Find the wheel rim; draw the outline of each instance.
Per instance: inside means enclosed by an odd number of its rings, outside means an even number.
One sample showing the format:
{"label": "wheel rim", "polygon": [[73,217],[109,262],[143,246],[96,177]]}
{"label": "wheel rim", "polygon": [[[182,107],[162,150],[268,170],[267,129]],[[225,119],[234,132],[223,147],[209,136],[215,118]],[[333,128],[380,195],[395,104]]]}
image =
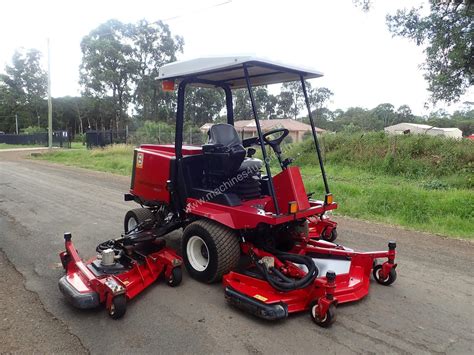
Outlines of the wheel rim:
{"label": "wheel rim", "polygon": [[203,239],[198,236],[192,236],[188,241],[186,249],[189,262],[192,267],[196,270],[202,272],[208,267],[209,263],[209,250],[206,244]]}
{"label": "wheel rim", "polygon": [[377,270],[377,278],[382,282],[387,282],[389,280],[390,276],[391,275],[387,275],[387,277],[385,279],[381,278],[380,271],[381,273],[381,268]]}
{"label": "wheel rim", "polygon": [[322,323],[326,321],[327,317],[327,312],[325,315],[322,319],[319,317],[318,313],[318,305],[317,305],[312,308],[312,312],[313,318],[317,320],[317,321]]}
{"label": "wheel rim", "polygon": [[135,218],[131,217],[128,221],[127,224],[127,228],[128,228],[127,232],[128,232],[134,229],[138,224]]}
{"label": "wheel rim", "polygon": [[115,307],[113,303],[112,303],[110,307],[109,313],[110,315],[114,315],[115,313]]}

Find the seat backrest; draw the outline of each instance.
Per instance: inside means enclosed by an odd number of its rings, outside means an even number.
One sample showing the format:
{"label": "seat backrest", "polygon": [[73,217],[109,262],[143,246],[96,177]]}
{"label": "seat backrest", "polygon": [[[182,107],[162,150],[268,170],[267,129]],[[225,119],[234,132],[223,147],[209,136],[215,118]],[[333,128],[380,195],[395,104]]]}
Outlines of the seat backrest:
{"label": "seat backrest", "polygon": [[202,150],[206,157],[206,171],[209,176],[217,176],[221,177],[232,176],[236,173],[245,158],[246,152],[242,145],[241,141],[237,132],[233,125],[221,123],[211,126],[209,133],[209,138],[208,143],[202,146]]}
{"label": "seat backrest", "polygon": [[240,137],[235,129],[233,125],[222,123],[218,123],[220,124],[215,124],[210,128],[209,133],[209,137],[208,144],[222,144],[223,146],[230,147],[236,145],[242,144]]}

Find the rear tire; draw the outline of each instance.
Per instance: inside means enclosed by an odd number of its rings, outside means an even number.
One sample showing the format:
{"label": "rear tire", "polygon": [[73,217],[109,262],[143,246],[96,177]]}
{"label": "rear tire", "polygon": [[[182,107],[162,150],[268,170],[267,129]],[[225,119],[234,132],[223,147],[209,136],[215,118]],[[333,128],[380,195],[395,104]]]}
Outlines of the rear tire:
{"label": "rear tire", "polygon": [[134,228],[139,224],[142,223],[148,219],[155,220],[155,216],[154,215],[149,209],[145,208],[137,208],[139,209],[134,209],[127,212],[124,219],[124,229],[125,233],[127,233]]}
{"label": "rear tire", "polygon": [[182,239],[182,254],[186,268],[190,276],[202,282],[211,283],[221,280],[222,276],[237,267],[240,257],[240,243],[237,233],[229,228],[215,222],[207,220],[199,220],[190,224],[185,228]]}

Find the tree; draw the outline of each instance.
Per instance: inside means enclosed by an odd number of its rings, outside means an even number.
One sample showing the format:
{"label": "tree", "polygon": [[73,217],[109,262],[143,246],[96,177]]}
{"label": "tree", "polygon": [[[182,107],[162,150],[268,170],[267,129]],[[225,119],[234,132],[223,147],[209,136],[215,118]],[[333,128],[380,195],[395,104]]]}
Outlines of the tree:
{"label": "tree", "polygon": [[129,29],[125,24],[117,20],[109,20],[94,30],[88,35],[83,38],[81,42],[81,48],[83,56],[80,71],[80,81],[84,88],[85,94],[97,97],[101,97],[112,96],[114,104],[115,118],[112,126],[118,127],[119,123],[123,121],[125,112],[131,99],[130,92],[131,90],[130,83],[132,75],[136,70],[136,64],[132,59],[133,50],[131,45],[123,38],[127,37]]}
{"label": "tree", "polygon": [[[271,119],[276,117],[277,97],[269,93],[266,86],[253,87],[253,92],[256,108],[260,119]],[[234,101],[234,115],[237,120],[252,119],[254,117],[247,89],[239,89],[234,91],[233,95]]]}
{"label": "tree", "polygon": [[474,82],[473,72],[474,68],[474,29],[473,22],[474,8],[472,0],[448,0],[444,1],[434,0],[429,0],[430,10],[427,15],[422,15],[422,7],[409,9],[399,10],[393,15],[387,15],[387,24],[393,35],[408,38],[414,41],[418,46],[425,45],[426,61],[423,66],[425,72],[424,76],[428,83],[428,89],[431,93],[431,100],[434,104],[439,101],[452,102],[458,101],[460,97]]}
{"label": "tree", "polygon": [[161,110],[160,108],[169,108],[173,109],[174,95],[162,91],[156,80],[158,77],[158,68],[169,62],[176,61],[176,53],[182,52],[184,41],[182,37],[178,36],[173,37],[167,25],[160,21],[150,23],[144,19],[133,25],[128,25],[129,29],[129,35],[132,41],[132,57],[136,71],[132,77],[133,84],[135,88],[133,97],[133,101],[136,106],[136,110],[141,118],[145,120],[150,119],[155,119],[159,116],[166,116],[159,118],[169,119],[169,110]]}
{"label": "tree", "polygon": [[325,105],[331,98],[334,94],[332,91],[327,88],[323,87],[319,87],[321,88],[310,89],[308,93],[310,105],[311,109],[320,109],[324,107]]}
{"label": "tree", "polygon": [[278,97],[272,94],[268,94],[264,105],[264,111],[263,113],[265,118],[269,119],[273,119],[277,118],[278,98]]}
{"label": "tree", "polygon": [[292,93],[288,91],[281,91],[279,95],[277,97],[278,102],[277,115],[279,117],[287,118],[292,116],[294,112],[293,109],[294,101],[294,97]]}
{"label": "tree", "polygon": [[371,112],[377,123],[371,129],[381,129],[384,127],[392,125],[395,121],[397,116],[394,109],[393,105],[389,103],[383,103],[374,108]]}
{"label": "tree", "polygon": [[[281,94],[287,93],[285,95],[281,96],[282,102],[285,106],[285,109],[288,109],[288,105],[291,96],[291,105],[289,111],[294,118],[297,119],[297,117],[304,105],[304,96],[301,84],[299,81],[290,81],[292,82],[287,82],[282,85],[282,90]],[[307,88],[307,92],[311,92],[311,85],[307,82],[306,84]]]}
{"label": "tree", "polygon": [[125,24],[116,20],[111,20],[98,27],[82,39],[81,46],[83,57],[81,67],[81,83],[84,88],[84,94],[91,97],[100,98],[112,97],[113,109],[115,113],[114,124],[118,129],[119,123],[124,124],[127,118],[126,111],[133,102],[137,116],[143,119],[157,119],[168,120],[172,118],[174,111],[174,93],[163,92],[157,84],[158,68],[167,63],[176,60],[176,53],[183,50],[183,39],[178,36],[173,37],[168,26],[159,21],[150,23],[144,19],[135,24]]}
{"label": "tree", "polygon": [[45,113],[46,108],[45,99],[47,87],[47,74],[42,68],[40,63],[41,59],[41,52],[35,49],[22,50],[16,50],[12,58],[12,64],[5,67],[5,74],[0,74],[0,101],[6,106],[3,111],[8,114],[8,131],[14,126],[14,114],[21,114],[23,127],[37,125],[41,115]]}
{"label": "tree", "polygon": [[401,105],[397,110],[396,112],[397,118],[395,122],[392,123],[395,124],[405,122],[413,122],[415,117],[412,112],[410,107],[407,105]]}
{"label": "tree", "polygon": [[205,123],[209,123],[215,121],[218,117],[220,112],[224,106],[224,93],[222,90],[211,88],[196,88],[188,87],[186,90],[184,114],[185,114],[185,120],[189,123],[191,123],[195,126],[200,126]]}
{"label": "tree", "polygon": [[238,89],[233,91],[234,116],[235,120],[244,120],[253,119],[253,114],[250,100],[247,89]]}

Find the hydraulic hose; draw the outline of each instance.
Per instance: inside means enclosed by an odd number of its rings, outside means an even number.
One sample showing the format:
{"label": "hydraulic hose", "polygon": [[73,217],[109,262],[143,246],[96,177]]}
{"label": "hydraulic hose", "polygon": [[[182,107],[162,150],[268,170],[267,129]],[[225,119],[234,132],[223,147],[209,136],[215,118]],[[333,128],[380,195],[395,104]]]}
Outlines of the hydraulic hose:
{"label": "hydraulic hose", "polygon": [[275,250],[270,250],[280,261],[289,261],[298,264],[305,265],[308,270],[307,274],[300,279],[294,279],[287,276],[274,267],[267,268],[265,264],[260,262],[256,263],[257,268],[262,274],[267,282],[275,289],[282,292],[287,292],[306,287],[313,283],[319,272],[311,257],[307,256],[280,252]]}

